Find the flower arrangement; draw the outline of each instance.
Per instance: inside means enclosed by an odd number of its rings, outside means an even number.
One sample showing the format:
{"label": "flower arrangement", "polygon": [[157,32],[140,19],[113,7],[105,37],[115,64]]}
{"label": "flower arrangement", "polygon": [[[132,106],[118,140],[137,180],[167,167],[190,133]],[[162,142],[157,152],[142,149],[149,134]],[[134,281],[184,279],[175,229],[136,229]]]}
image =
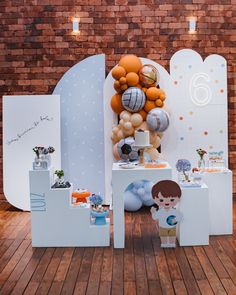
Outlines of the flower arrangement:
{"label": "flower arrangement", "polygon": [[204,156],[204,155],[208,153],[204,150],[200,148],[196,150],[196,151],[200,157],[202,160]]}
{"label": "flower arrangement", "polygon": [[208,153],[204,150],[200,148],[196,150],[196,151],[200,158],[198,162],[198,168],[205,168],[205,164],[204,155]]}
{"label": "flower arrangement", "polygon": [[56,179],[54,184],[53,184],[52,188],[68,188],[72,185],[69,182],[64,180],[64,170],[57,170],[53,173],[57,176],[57,179]]}
{"label": "flower arrangement", "polygon": [[33,163],[33,169],[36,170],[43,170],[48,169],[51,165],[51,155],[55,150],[54,148],[50,146],[47,148],[46,148],[42,146],[36,146],[32,149],[36,156]]}
{"label": "flower arrangement", "polygon": [[60,179],[62,179],[63,176],[64,178],[64,171],[62,170],[57,170],[53,173]]}
{"label": "flower arrangement", "polygon": [[55,150],[54,148],[50,146],[47,148],[46,148],[42,146],[36,146],[32,149],[35,153],[37,158],[41,157],[39,156],[41,155],[45,155],[53,153]]}
{"label": "flower arrangement", "polygon": [[103,206],[102,208],[103,198],[99,195],[93,194],[90,198],[89,197],[91,204],[92,202],[93,210],[97,211],[102,212],[104,211]]}
{"label": "flower arrangement", "polygon": [[187,181],[188,183],[189,179],[189,175],[185,172],[187,172],[191,170],[191,162],[190,164],[189,160],[185,159],[179,159],[176,164],[176,168],[178,172],[182,172],[184,176],[186,182]]}
{"label": "flower arrangement", "polygon": [[95,220],[94,223],[96,225],[105,225],[106,223],[106,217],[108,216],[109,212],[108,210],[104,209],[102,205],[103,201],[103,198],[99,195],[93,194],[89,199],[92,205],[92,208],[91,215],[94,219]]}

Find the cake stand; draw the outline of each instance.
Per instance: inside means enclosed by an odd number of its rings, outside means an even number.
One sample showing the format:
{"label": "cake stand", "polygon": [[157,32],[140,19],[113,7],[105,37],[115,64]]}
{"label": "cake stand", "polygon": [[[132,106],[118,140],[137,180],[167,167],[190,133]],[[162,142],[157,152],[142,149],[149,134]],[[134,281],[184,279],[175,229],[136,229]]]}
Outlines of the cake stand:
{"label": "cake stand", "polygon": [[150,144],[146,145],[135,145],[134,147],[138,149],[140,152],[139,165],[144,166],[145,162],[144,153],[146,148],[147,149],[152,147],[152,145]]}

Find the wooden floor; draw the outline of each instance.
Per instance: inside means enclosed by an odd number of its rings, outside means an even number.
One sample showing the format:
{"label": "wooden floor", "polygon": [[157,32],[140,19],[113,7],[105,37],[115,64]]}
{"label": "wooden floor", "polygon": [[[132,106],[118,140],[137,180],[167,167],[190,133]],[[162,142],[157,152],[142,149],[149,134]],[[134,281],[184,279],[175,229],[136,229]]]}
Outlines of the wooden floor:
{"label": "wooden floor", "polygon": [[[210,246],[198,247],[178,247],[174,249],[161,249],[156,227],[151,218],[148,210],[126,214],[126,249],[100,248],[31,248],[30,213],[17,211],[5,203],[0,203],[0,294],[30,294],[99,294],[103,295],[108,294],[126,295],[138,294],[142,295],[147,294],[170,294],[202,294],[206,295],[215,294],[236,294],[236,241],[235,236],[215,237],[210,238]],[[236,225],[236,214],[233,221]],[[236,209],[236,202],[233,207]]]}

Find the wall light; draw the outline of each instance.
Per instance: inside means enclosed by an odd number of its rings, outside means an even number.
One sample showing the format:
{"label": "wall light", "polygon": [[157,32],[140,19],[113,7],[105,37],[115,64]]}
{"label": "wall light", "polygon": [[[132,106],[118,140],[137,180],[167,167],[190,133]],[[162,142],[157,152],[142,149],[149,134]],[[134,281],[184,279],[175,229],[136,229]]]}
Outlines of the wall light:
{"label": "wall light", "polygon": [[192,34],[196,33],[196,24],[197,20],[196,17],[191,17],[188,19],[189,23],[189,33]]}
{"label": "wall light", "polygon": [[78,34],[80,33],[79,26],[80,22],[80,18],[76,17],[72,19],[72,27],[73,33]]}

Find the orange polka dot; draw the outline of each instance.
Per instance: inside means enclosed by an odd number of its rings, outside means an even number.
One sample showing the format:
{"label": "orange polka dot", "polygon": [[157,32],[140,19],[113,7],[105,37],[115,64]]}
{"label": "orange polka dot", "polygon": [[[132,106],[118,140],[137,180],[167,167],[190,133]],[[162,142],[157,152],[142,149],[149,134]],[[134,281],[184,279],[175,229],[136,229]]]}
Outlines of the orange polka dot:
{"label": "orange polka dot", "polygon": [[220,92],[223,93],[224,91],[224,89],[220,89]]}
{"label": "orange polka dot", "polygon": [[213,146],[211,145],[210,144],[209,149],[213,149]]}
{"label": "orange polka dot", "polygon": [[178,83],[178,81],[175,80],[174,83],[176,86]]}
{"label": "orange polka dot", "polygon": [[193,115],[193,112],[191,111],[190,110],[189,115]]}
{"label": "orange polka dot", "polygon": [[190,132],[192,129],[192,127],[189,127]]}
{"label": "orange polka dot", "polygon": [[181,116],[180,115],[179,120],[183,120],[183,116]]}
{"label": "orange polka dot", "polygon": [[206,131],[205,130],[204,135],[208,135],[208,132]]}
{"label": "orange polka dot", "polygon": [[218,131],[222,134],[223,132],[223,130]]}
{"label": "orange polka dot", "polygon": [[215,79],[215,83],[218,83],[220,81],[216,80]]}

